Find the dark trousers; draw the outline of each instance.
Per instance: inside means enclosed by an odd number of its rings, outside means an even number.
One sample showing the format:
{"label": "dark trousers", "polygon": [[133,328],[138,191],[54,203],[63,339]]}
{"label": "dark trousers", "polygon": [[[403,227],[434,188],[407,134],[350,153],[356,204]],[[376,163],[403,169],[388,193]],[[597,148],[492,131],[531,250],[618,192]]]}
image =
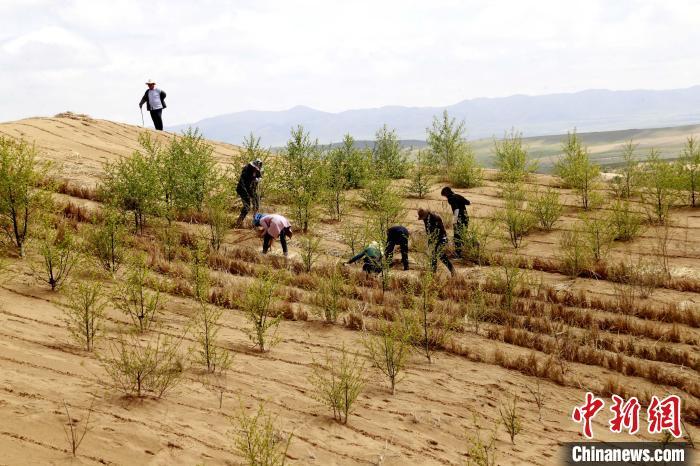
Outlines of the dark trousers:
{"label": "dark trousers", "polygon": [[408,238],[402,237],[399,241],[395,241],[389,240],[386,246],[385,255],[388,265],[390,266],[392,262],[394,249],[398,245],[400,248],[401,255],[401,259],[403,266],[404,270],[409,270],[408,253]]}
{"label": "dark trousers", "polygon": [[431,259],[431,266],[433,273],[436,272],[437,267],[437,263],[438,257],[446,266],[452,275],[454,273],[454,268],[448,257],[445,251],[448,241],[446,236],[435,242],[435,244]]}
{"label": "dark trousers", "polygon": [[379,273],[382,271],[381,264],[378,264],[375,260],[368,257],[365,257],[363,264],[362,270],[367,273]]}
{"label": "dark trousers", "polygon": [[456,257],[461,258],[463,254],[463,250],[464,242],[466,238],[467,229],[469,221],[468,216],[463,218],[459,218],[457,224],[454,225],[454,241],[455,251]]}
{"label": "dark trousers", "polygon": [[240,226],[245,218],[252,208],[254,213],[257,213],[259,209],[259,205],[257,193],[250,193],[246,191],[239,190],[237,192],[241,199],[243,205],[238,219],[236,225]]}
{"label": "dark trousers", "polygon": [[150,113],[153,122],[156,130],[163,130],[162,113],[162,109],[157,109],[159,110],[151,110]]}
{"label": "dark trousers", "polygon": [[[286,256],[288,252],[287,242],[286,241],[286,237],[290,231],[286,227],[280,234],[279,238],[282,248],[284,255]],[[263,254],[266,254],[269,250],[272,243],[273,237],[266,232],[263,238]]]}

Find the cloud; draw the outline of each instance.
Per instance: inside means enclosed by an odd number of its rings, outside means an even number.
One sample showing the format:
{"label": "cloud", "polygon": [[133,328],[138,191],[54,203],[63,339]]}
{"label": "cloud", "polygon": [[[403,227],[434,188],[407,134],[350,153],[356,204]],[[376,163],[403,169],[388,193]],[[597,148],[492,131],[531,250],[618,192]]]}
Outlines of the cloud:
{"label": "cloud", "polygon": [[282,109],[302,104],[330,111],[386,105],[443,105],[474,97],[573,91],[588,88],[674,88],[696,84],[700,69],[695,50],[700,34],[694,20],[700,16],[700,4],[691,0],[668,2],[636,0],[609,1],[466,1],[360,0],[353,2],[302,0],[292,2],[265,0],[229,1],[205,0],[198,2],[175,0],[131,1],[76,0],[63,2],[6,0],[0,4],[3,29],[0,33],[0,89],[32,88],[30,95],[11,93],[0,109],[0,120],[55,113],[69,108],[99,117],[131,122],[141,121],[136,105],[143,90],[143,79],[153,76],[168,93],[170,102],[165,115],[166,124],[192,121],[217,114],[248,109]]}

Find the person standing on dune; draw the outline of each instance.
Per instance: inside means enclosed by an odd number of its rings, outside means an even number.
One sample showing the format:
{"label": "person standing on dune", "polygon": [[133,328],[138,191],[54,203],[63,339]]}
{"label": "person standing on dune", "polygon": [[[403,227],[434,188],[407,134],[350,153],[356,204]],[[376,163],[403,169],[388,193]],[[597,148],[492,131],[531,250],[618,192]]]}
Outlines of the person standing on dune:
{"label": "person standing on dune", "polygon": [[164,91],[155,87],[156,83],[151,78],[145,83],[148,87],[141,100],[138,107],[142,108],[143,104],[146,103],[148,112],[149,111],[156,130],[163,130],[162,114],[162,110],[166,108],[165,100],[166,94]]}

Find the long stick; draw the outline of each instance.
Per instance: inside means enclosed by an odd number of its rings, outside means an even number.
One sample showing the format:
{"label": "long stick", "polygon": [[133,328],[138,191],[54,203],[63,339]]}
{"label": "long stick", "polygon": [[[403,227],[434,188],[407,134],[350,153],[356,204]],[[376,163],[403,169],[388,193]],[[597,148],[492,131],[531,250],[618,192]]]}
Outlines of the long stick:
{"label": "long stick", "polygon": [[141,106],[140,108],[142,120],[142,127],[145,127],[145,124],[143,114],[143,110]]}

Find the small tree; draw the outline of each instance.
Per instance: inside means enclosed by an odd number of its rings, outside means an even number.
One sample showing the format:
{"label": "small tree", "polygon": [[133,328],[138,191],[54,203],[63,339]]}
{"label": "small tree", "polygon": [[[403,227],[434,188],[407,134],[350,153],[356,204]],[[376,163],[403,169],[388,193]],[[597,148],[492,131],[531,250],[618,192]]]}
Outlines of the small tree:
{"label": "small tree", "polygon": [[[329,213],[332,219],[340,221],[342,216],[345,212],[347,202],[346,193],[350,186],[349,174],[350,168],[349,163],[349,159],[352,155],[354,148],[347,146],[345,142],[340,146],[330,149],[325,156],[323,166],[323,183],[324,193],[323,197]],[[348,142],[352,142],[351,138]]]}
{"label": "small tree", "polygon": [[525,236],[530,233],[535,225],[536,221],[530,210],[527,209],[521,193],[517,192],[510,192],[507,195],[504,211],[499,212],[498,216],[505,226],[508,235],[508,239],[515,249],[520,247]]}
{"label": "small tree", "polygon": [[547,231],[551,231],[563,212],[563,207],[560,201],[559,192],[550,187],[544,191],[534,192],[530,197],[528,203],[528,207],[531,214],[534,218],[541,229]]}
{"label": "small tree", "polygon": [[284,466],[292,436],[292,433],[284,434],[275,427],[275,419],[265,411],[264,404],[260,403],[255,414],[248,415],[243,405],[235,418],[237,430],[234,436],[234,444],[239,453],[245,458],[246,464],[253,466]]}
{"label": "small tree", "polygon": [[410,184],[408,187],[407,191],[409,195],[422,199],[428,194],[434,181],[432,176],[433,168],[429,162],[428,155],[425,151],[419,151],[410,172]]}
{"label": "small tree", "polygon": [[152,291],[148,289],[150,274],[144,262],[143,258],[137,258],[130,267],[124,281],[118,285],[112,299],[114,306],[128,316],[137,330],[140,332],[145,332],[149,329],[163,306],[163,301],[159,291]]}
{"label": "small tree", "polygon": [[121,217],[114,208],[108,206],[103,209],[102,222],[98,224],[88,232],[87,237],[88,248],[97,259],[101,267],[109,272],[114,273],[120,268],[124,255],[124,245],[126,238],[126,229],[123,225]]}
{"label": "small tree", "polygon": [[317,141],[312,142],[308,134],[301,125],[291,131],[291,136],[284,151],[281,155],[282,170],[286,175],[281,186],[285,198],[291,206],[293,219],[305,234],[316,214],[316,200],[322,189],[322,166]]}
{"label": "small tree", "polygon": [[592,260],[589,250],[585,245],[584,235],[579,225],[574,225],[574,229],[563,231],[559,243],[559,251],[558,256],[562,264],[562,270],[566,273],[575,278],[583,271],[590,267]]}
{"label": "small tree", "polygon": [[276,334],[282,315],[275,316],[271,306],[276,288],[277,288],[279,280],[276,275],[267,271],[247,287],[245,295],[239,304],[252,328],[246,330],[247,335],[258,348],[260,352],[264,352],[278,342]]}
{"label": "small tree", "polygon": [[192,294],[195,299],[201,302],[207,302],[209,298],[210,284],[210,278],[208,264],[208,252],[205,245],[199,242],[192,252],[192,258],[190,262],[190,280],[192,288]]}
{"label": "small tree", "polygon": [[521,183],[527,179],[529,175],[537,169],[537,165],[536,161],[528,160],[528,154],[522,143],[522,134],[511,129],[511,132],[505,134],[502,140],[494,140],[495,164],[500,173],[499,174],[500,179],[505,183]]}
{"label": "small tree", "polygon": [[193,319],[193,325],[194,337],[196,341],[195,353],[196,361],[206,368],[207,372],[213,373],[226,371],[231,363],[231,359],[230,352],[223,348],[217,345],[218,335],[221,327],[220,322],[223,312],[223,310],[207,304],[203,301],[199,301],[199,307]]}
{"label": "small tree", "polygon": [[327,323],[335,323],[339,315],[345,307],[344,288],[344,277],[338,267],[334,267],[330,274],[322,279],[317,293],[319,309],[321,315]]}
{"label": "small tree", "polygon": [[662,225],[666,223],[668,219],[671,207],[675,205],[678,196],[677,192],[678,178],[677,171],[671,163],[661,159],[660,154],[657,150],[652,148],[643,166],[641,195],[643,203],[646,205],[648,217],[652,222]]}
{"label": "small tree", "polygon": [[503,308],[507,310],[512,310],[519,292],[527,283],[527,272],[519,268],[518,260],[511,258],[504,260],[500,266],[492,273],[490,277],[495,286],[502,294],[502,300]]}
{"label": "small tree", "polygon": [[[149,133],[144,133],[138,137],[143,151],[135,151],[131,156],[105,165],[105,177],[100,188],[100,197],[115,206],[126,212],[132,212],[134,216],[134,227],[137,232],[143,233],[147,215],[156,214],[161,208],[160,204],[162,188],[161,180],[163,175],[158,171],[159,157],[158,159],[159,150],[151,139]],[[167,191],[165,197],[167,203],[168,197]]]}
{"label": "small tree", "polygon": [[697,204],[697,195],[700,188],[700,145],[696,139],[692,136],[687,139],[678,162],[678,166],[682,189],[685,189],[688,193],[690,205],[695,208]]}
{"label": "small tree", "polygon": [[467,439],[469,447],[468,454],[467,466],[496,466],[497,452],[496,444],[497,438],[498,422],[495,422],[487,438],[482,436],[482,432],[481,423],[478,419],[476,414],[473,414],[474,434],[468,434]]}
{"label": "small tree", "polygon": [[313,266],[318,260],[320,253],[321,246],[319,237],[310,234],[304,236],[300,241],[300,255],[305,272],[310,272]]}
{"label": "small tree", "polygon": [[465,150],[457,159],[453,168],[449,173],[448,179],[454,187],[467,189],[480,186],[483,182],[483,171],[476,160],[474,153],[470,146],[465,146]]}
{"label": "small tree", "polygon": [[635,195],[638,187],[640,171],[639,162],[635,154],[637,145],[631,140],[624,144],[622,153],[623,165],[618,169],[619,175],[612,180],[612,188],[618,198],[627,199]]}
{"label": "small tree", "polygon": [[517,405],[518,398],[515,394],[499,406],[499,413],[504,426],[510,437],[512,443],[515,444],[514,440],[517,434],[521,433],[522,427],[521,417]]}
{"label": "small tree", "polygon": [[55,230],[48,222],[45,225],[42,237],[39,241],[39,252],[42,258],[43,273],[39,278],[50,286],[52,291],[59,289],[66,280],[74,268],[80,261],[80,255],[79,250],[73,239],[73,235],[64,223],[60,223]]}
{"label": "small tree", "polygon": [[401,147],[395,130],[389,130],[385,124],[383,127],[376,132],[374,147],[372,153],[372,158],[377,167],[377,171],[389,179],[400,179],[406,176],[408,166],[406,153]]}
{"label": "small tree", "polygon": [[127,396],[143,397],[149,394],[158,398],[162,397],[179,383],[183,372],[183,362],[179,352],[181,338],[171,338],[158,333],[155,339],[143,343],[136,334],[120,335],[109,347],[109,354],[100,357],[103,368],[111,380],[111,384]]}
{"label": "small tree", "polygon": [[363,344],[367,352],[369,359],[375,367],[389,379],[392,394],[395,394],[395,386],[402,378],[411,353],[411,336],[406,327],[396,322],[390,322],[382,320],[379,324],[377,335],[373,336],[366,335],[363,340]]}
{"label": "small tree", "polygon": [[592,257],[597,262],[605,259],[615,237],[615,232],[610,221],[610,217],[599,213],[591,213],[582,216],[583,228],[584,228],[586,243]]}
{"label": "small tree", "polygon": [[48,167],[39,165],[36,159],[37,152],[35,146],[28,143],[22,139],[18,140],[0,135],[0,229],[17,251],[21,258],[25,253],[25,244],[30,232],[30,224],[47,199],[47,194],[34,188],[47,176]]}
{"label": "small tree", "polygon": [[374,224],[372,227],[375,232],[379,232],[379,236],[385,237],[387,229],[401,219],[405,212],[403,204],[403,199],[400,191],[394,187],[390,179],[379,177],[371,179],[367,184],[367,188],[362,193],[362,206],[369,211]]}
{"label": "small tree", "polygon": [[568,134],[567,139],[562,145],[563,155],[555,164],[554,169],[555,174],[563,180],[566,186],[575,190],[580,197],[582,209],[587,210],[593,206],[595,200],[593,194],[600,171],[600,167],[590,161],[587,148],[583,146],[580,139],[575,131]]}
{"label": "small tree", "polygon": [[613,202],[609,219],[611,225],[612,225],[614,240],[619,241],[629,241],[639,235],[643,227],[643,218],[641,214],[633,209],[633,205],[627,200],[621,200],[619,199]]}
{"label": "small tree", "polygon": [[86,435],[91,430],[90,421],[93,406],[91,404],[84,419],[82,431],[78,426],[79,421],[73,418],[70,413],[67,404],[64,399],[63,404],[67,419],[67,423],[63,424],[63,428],[67,443],[68,443],[72,454],[75,458],[77,455],[77,451]]}
{"label": "small tree", "polygon": [[463,155],[468,150],[466,140],[464,136],[465,130],[465,122],[456,123],[455,119],[449,117],[447,110],[444,110],[441,117],[433,116],[432,128],[426,128],[427,136],[427,141],[434,164],[439,165],[445,179],[448,179]]}
{"label": "small tree", "polygon": [[205,212],[207,213],[209,225],[209,241],[211,246],[215,251],[219,251],[225,236],[230,226],[230,218],[227,210],[227,206],[231,205],[231,198],[222,183],[219,190],[211,192],[207,195],[205,203]]}
{"label": "small tree", "polygon": [[365,379],[364,375],[365,365],[361,358],[357,355],[351,356],[343,344],[340,353],[340,357],[336,359],[332,358],[329,353],[326,353],[325,364],[320,364],[314,361],[313,372],[309,379],[315,391],[313,396],[320,402],[330,408],[336,421],[347,424],[348,418],[353,410],[354,404],[365,385]]}
{"label": "small tree", "polygon": [[100,282],[82,280],[69,287],[66,293],[67,301],[64,311],[65,319],[68,329],[75,342],[84,347],[86,351],[92,351],[96,340],[102,335],[104,330],[105,308],[107,303],[103,295],[103,286]]}

